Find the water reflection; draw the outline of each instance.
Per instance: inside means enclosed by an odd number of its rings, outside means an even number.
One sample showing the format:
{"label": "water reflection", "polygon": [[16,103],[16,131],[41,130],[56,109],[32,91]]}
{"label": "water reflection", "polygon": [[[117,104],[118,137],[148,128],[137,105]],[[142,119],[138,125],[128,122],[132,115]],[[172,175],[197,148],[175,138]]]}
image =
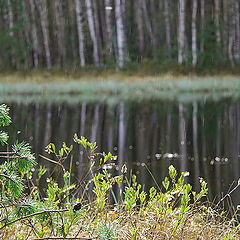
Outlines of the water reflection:
{"label": "water reflection", "polygon": [[[53,170],[52,165],[39,157],[39,153],[46,155],[43,148],[50,142],[54,142],[59,149],[64,140],[68,145],[73,143],[72,138],[74,134],[83,135],[92,141],[96,141],[98,145],[98,151],[110,151],[118,155],[118,172],[125,162],[138,176],[139,182],[147,187],[155,184],[147,169],[151,171],[159,184],[167,173],[169,164],[173,164],[181,171],[189,170],[191,174],[189,180],[197,191],[199,187],[198,176],[202,177],[209,183],[209,194],[212,199],[217,195],[227,192],[233,181],[237,181],[240,176],[239,156],[240,144],[240,102],[229,99],[219,102],[200,102],[186,103],[157,101],[135,102],[123,102],[113,105],[101,103],[84,103],[74,105],[66,104],[41,104],[37,103],[25,104],[9,103],[14,124],[9,129],[11,142],[20,137],[31,143],[35,152],[39,163]],[[80,146],[75,145],[73,174],[75,178],[80,179],[88,163]],[[239,203],[239,190],[232,195],[235,204]]]}

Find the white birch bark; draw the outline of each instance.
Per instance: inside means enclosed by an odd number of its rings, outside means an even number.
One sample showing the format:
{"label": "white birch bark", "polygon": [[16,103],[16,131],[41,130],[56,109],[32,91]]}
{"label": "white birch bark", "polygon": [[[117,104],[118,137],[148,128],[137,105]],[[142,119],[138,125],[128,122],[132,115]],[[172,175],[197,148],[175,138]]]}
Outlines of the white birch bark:
{"label": "white birch bark", "polygon": [[85,0],[87,13],[88,22],[89,28],[91,39],[93,43],[93,54],[94,62],[97,67],[100,66],[100,61],[99,54],[98,43],[96,33],[94,21],[94,17],[93,10],[92,1],[90,0]]}
{"label": "white birch bark", "polygon": [[115,0],[115,15],[116,23],[117,41],[117,62],[118,68],[123,68],[125,61],[125,37],[123,21],[122,11],[121,0]]}
{"label": "white birch bark", "polygon": [[178,63],[181,64],[182,64],[185,59],[185,0],[179,0],[179,18],[178,35]]}
{"label": "white birch bark", "polygon": [[75,5],[76,17],[77,23],[78,39],[79,53],[80,59],[80,63],[81,67],[84,67],[86,63],[85,62],[85,52],[84,54],[85,49],[84,38],[85,38],[83,29],[82,12],[82,8],[81,1],[79,0],[75,0]]}
{"label": "white birch bark", "polygon": [[49,43],[48,29],[47,24],[46,13],[47,9],[46,11],[45,1],[41,0],[35,0],[36,5],[38,9],[40,16],[40,20],[43,37],[43,41],[44,45],[45,53],[47,68],[50,69],[52,67],[51,58]]}
{"label": "white birch bark", "polygon": [[38,40],[37,31],[35,20],[35,14],[36,16],[35,9],[35,5],[33,0],[29,0],[30,8],[31,25],[31,35],[33,43],[33,64],[35,68],[37,68],[39,64],[38,58],[39,48],[39,44]]}
{"label": "white birch bark", "polygon": [[112,12],[112,1],[110,0],[105,0],[105,14],[106,28],[106,32],[107,38],[106,36],[107,41],[106,46],[107,54],[108,56],[112,55],[113,51],[113,41],[112,24],[111,18]]}
{"label": "white birch bark", "polygon": [[168,56],[170,59],[171,55],[171,27],[170,21],[169,6],[169,0],[164,0],[164,17],[165,21],[166,37],[166,41]]}
{"label": "white birch bark", "polygon": [[193,4],[192,7],[192,66],[195,67],[197,63],[197,31],[196,27],[197,13],[197,6],[198,8],[197,4],[198,4],[197,0],[193,0],[192,3]]}
{"label": "white birch bark", "polygon": [[65,23],[63,15],[63,8],[61,0],[55,0],[54,5],[55,3],[55,11],[54,9],[56,23],[57,29],[56,27],[56,32],[58,48],[58,64],[59,66],[63,66],[65,65],[66,57],[66,53],[65,38],[64,23]]}
{"label": "white birch bark", "polygon": [[218,47],[221,47],[221,39],[220,24],[220,0],[214,0],[215,6],[215,18],[216,34],[216,40]]}
{"label": "white birch bark", "polygon": [[205,29],[204,31],[205,27],[205,0],[201,0],[200,5],[200,12],[201,16],[200,31],[201,35],[200,46],[200,52],[202,52],[203,54],[204,50],[204,39]]}

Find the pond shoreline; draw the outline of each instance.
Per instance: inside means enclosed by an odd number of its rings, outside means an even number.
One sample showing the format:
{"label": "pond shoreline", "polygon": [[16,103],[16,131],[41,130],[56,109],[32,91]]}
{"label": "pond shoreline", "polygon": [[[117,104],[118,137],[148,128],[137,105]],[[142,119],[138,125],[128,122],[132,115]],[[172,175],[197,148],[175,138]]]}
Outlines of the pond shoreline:
{"label": "pond shoreline", "polygon": [[18,101],[26,100],[26,97],[33,102],[35,98],[42,101],[68,101],[68,99],[75,102],[80,101],[93,101],[97,100],[104,101],[119,101],[130,100],[139,101],[145,99],[155,100],[157,99],[187,101],[202,99],[221,100],[219,99],[229,97],[238,98],[240,95],[240,78],[232,76],[218,77],[203,77],[189,76],[176,78],[170,75],[157,76],[153,77],[139,77],[133,76],[125,77],[121,80],[117,77],[113,75],[106,78],[100,76],[87,78],[83,77],[78,79],[62,77],[55,75],[48,75],[19,77],[18,82],[15,75],[8,75],[4,76],[0,76],[0,87],[1,101],[4,101],[6,98]]}

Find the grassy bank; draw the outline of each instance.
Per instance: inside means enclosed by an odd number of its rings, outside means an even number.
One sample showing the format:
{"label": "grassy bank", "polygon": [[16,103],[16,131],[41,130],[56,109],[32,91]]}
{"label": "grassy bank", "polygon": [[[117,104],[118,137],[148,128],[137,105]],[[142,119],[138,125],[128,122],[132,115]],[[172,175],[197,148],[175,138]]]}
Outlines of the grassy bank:
{"label": "grassy bank", "polygon": [[183,75],[176,76],[169,74],[152,76],[148,75],[141,76],[141,74],[132,75],[128,73],[120,72],[107,72],[100,74],[93,72],[81,75],[50,71],[36,72],[4,74],[0,75],[0,87],[1,101],[52,101],[56,102],[63,101],[72,102],[101,100],[102,101],[109,101],[116,102],[124,100],[162,99],[169,100],[191,101],[201,99],[207,99],[218,100],[223,97],[234,97],[238,98],[240,95],[240,81],[239,77],[233,75],[215,76],[210,76],[200,77],[195,75],[181,76]]}

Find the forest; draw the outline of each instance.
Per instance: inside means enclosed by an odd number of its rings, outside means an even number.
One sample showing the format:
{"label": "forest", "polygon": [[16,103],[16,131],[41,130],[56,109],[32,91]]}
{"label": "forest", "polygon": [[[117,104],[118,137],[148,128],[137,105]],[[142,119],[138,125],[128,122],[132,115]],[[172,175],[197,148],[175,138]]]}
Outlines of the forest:
{"label": "forest", "polygon": [[240,61],[240,13],[238,0],[110,0],[70,0],[66,1],[60,0],[0,0],[0,7],[0,69],[6,69],[61,68],[70,68],[75,69],[87,66],[102,67],[108,66],[120,69],[132,63],[144,63],[153,62],[160,65],[167,65],[171,64],[188,65],[193,67],[202,66],[228,66],[236,69]]}

